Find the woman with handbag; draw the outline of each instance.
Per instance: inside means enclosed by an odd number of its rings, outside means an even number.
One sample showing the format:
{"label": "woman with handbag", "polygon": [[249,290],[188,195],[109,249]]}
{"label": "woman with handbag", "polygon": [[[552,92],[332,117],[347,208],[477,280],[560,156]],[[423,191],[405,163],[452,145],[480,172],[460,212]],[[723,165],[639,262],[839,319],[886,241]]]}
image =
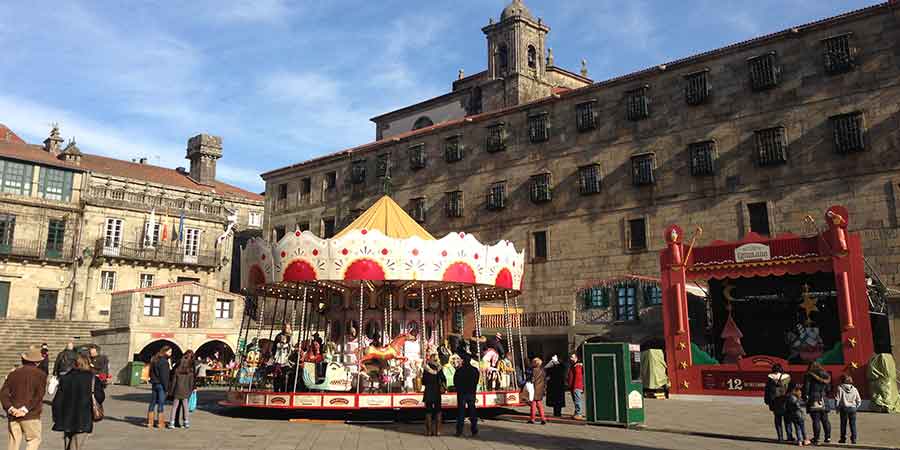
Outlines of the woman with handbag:
{"label": "woman with handbag", "polygon": [[441,368],[437,353],[432,353],[424,366],[424,370],[422,376],[422,383],[424,387],[423,400],[425,408],[425,436],[439,436],[442,422],[442,412],[441,395],[446,392],[447,381]]}
{"label": "woman with handbag", "polygon": [[173,398],[173,403],[170,412],[171,416],[167,428],[172,429],[176,428],[176,415],[180,406],[183,416],[183,427],[186,429],[190,428],[189,399],[196,388],[193,366],[193,352],[187,352],[182,358],[175,370],[172,382],[169,387],[167,394]]}
{"label": "woman with handbag", "polygon": [[94,422],[103,419],[102,404],[105,399],[105,395],[102,382],[97,378],[92,369],[90,359],[80,354],[76,360],[74,369],[61,377],[57,394],[52,401],[53,431],[64,432],[64,449],[69,450],[79,450],[84,449],[88,435],[92,433]]}
{"label": "woman with handbag", "polygon": [[828,395],[831,389],[831,375],[817,362],[811,362],[805,375],[803,394],[807,410],[811,418],[813,426],[813,434],[812,445],[818,445],[821,436],[821,432],[824,431],[824,443],[831,443],[831,427],[828,415]]}

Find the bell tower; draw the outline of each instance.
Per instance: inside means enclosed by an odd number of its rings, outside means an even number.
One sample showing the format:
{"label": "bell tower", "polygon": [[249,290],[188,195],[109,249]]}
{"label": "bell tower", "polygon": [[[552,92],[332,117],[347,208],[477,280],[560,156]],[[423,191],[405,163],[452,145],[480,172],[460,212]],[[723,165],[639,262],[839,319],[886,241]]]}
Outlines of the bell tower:
{"label": "bell tower", "polygon": [[495,23],[492,18],[488,25],[482,29],[487,39],[488,61],[488,79],[503,81],[504,100],[495,106],[502,107],[511,106],[550,95],[550,86],[546,79],[546,61],[543,56],[546,52],[546,37],[550,30],[540,19],[535,19],[522,0],[514,0],[501,13],[500,21]]}

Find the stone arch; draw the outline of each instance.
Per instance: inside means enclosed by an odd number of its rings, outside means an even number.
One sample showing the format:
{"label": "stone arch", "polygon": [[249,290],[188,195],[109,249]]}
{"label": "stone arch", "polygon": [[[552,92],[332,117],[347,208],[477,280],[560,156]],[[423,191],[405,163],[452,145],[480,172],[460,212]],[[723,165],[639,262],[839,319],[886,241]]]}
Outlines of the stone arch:
{"label": "stone arch", "polygon": [[183,354],[182,347],[173,340],[160,338],[158,339],[152,339],[143,345],[141,351],[134,356],[136,360],[146,363],[150,362],[151,359],[162,347],[167,345],[172,348],[172,361],[176,361],[180,359]]}
{"label": "stone arch", "polygon": [[195,357],[198,358],[212,357],[218,350],[220,359],[225,365],[235,359],[235,353],[230,344],[224,340],[216,339],[209,339],[199,346],[195,352]]}
{"label": "stone arch", "polygon": [[413,126],[413,130],[417,130],[434,125],[434,122],[427,116],[420,116],[415,122]]}

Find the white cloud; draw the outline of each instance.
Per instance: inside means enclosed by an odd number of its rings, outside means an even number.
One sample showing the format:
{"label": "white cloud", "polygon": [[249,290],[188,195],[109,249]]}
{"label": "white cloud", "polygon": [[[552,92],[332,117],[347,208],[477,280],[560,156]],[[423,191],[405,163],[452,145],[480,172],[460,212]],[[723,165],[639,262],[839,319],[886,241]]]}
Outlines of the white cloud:
{"label": "white cloud", "polygon": [[290,4],[285,0],[231,0],[227,1],[218,1],[208,6],[213,10],[214,17],[225,22],[271,22],[280,21],[284,19],[289,15],[297,11],[291,7],[296,7],[296,4]]}
{"label": "white cloud", "polygon": [[305,103],[335,101],[340,95],[340,85],[335,79],[324,74],[313,72],[294,73],[285,71],[279,71],[269,74],[263,75],[259,81],[259,86],[262,93],[274,102],[288,102],[293,103],[299,101]]}

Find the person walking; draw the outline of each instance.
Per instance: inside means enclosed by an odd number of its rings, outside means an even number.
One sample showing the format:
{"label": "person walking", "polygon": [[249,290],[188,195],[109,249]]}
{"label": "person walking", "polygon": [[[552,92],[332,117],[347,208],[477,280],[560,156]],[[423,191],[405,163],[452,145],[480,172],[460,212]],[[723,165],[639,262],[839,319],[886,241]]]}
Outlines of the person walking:
{"label": "person walking", "polygon": [[62,376],[72,370],[75,364],[78,354],[75,350],[75,346],[73,341],[69,341],[66,345],[65,349],[60,352],[56,357],[53,370],[53,374],[58,377]]}
{"label": "person walking", "polygon": [[847,442],[847,427],[848,421],[850,428],[850,438],[851,444],[856,444],[858,436],[856,422],[856,413],[861,404],[861,398],[857,389],[853,384],[853,380],[850,375],[846,374],[841,377],[841,383],[838,387],[836,398],[836,404],[840,414],[840,438],[839,443],[843,444]]}
{"label": "person walking", "polygon": [[93,398],[101,405],[105,401],[104,385],[94,373],[90,360],[82,356],[78,356],[74,368],[61,378],[59,389],[52,402],[53,431],[62,432],[64,440],[64,449],[69,450],[80,450],[85,448],[85,443],[88,437],[93,431]]}
{"label": "person walking", "polygon": [[193,356],[193,352],[187,351],[181,360],[174,372],[172,383],[168,387],[167,394],[173,398],[173,403],[170,412],[170,420],[167,428],[172,429],[176,428],[176,423],[177,413],[181,408],[183,421],[183,427],[186,429],[190,428],[189,399],[191,395],[196,388],[195,383]]}
{"label": "person walking", "polygon": [[785,373],[780,364],[773,364],[772,371],[768,376],[764,391],[764,401],[773,414],[776,433],[779,442],[784,441],[786,432],[786,439],[788,442],[793,441],[793,428],[789,419],[786,415],[786,402],[791,379],[790,375]]}
{"label": "person walking", "polygon": [[446,391],[446,379],[439,361],[437,353],[432,353],[424,366],[422,377],[422,383],[424,387],[423,401],[425,408],[425,419],[426,435],[440,436],[440,430],[442,423],[442,416],[441,395]]}
{"label": "person walking", "polygon": [[557,355],[553,355],[550,361],[545,367],[545,372],[547,380],[546,385],[546,400],[547,406],[553,407],[553,417],[562,417],[562,409],[565,405],[566,378],[567,372],[565,365],[558,359]]}
{"label": "person walking", "polygon": [[812,443],[817,446],[824,430],[824,443],[831,443],[831,427],[828,415],[828,409],[826,405],[826,398],[830,391],[831,387],[831,377],[818,362],[812,362],[809,366],[804,378],[803,398],[806,403],[806,407],[812,421],[813,429],[813,436]]}
{"label": "person walking", "polygon": [[583,406],[584,378],[583,365],[575,352],[570,357],[570,367],[568,373],[567,385],[570,390],[572,399],[574,406],[574,410],[573,419],[578,420],[583,420],[582,410]]}
{"label": "person walking", "polygon": [[[151,358],[150,365],[151,400],[148,410],[147,427],[152,428],[156,418],[157,428],[165,428],[165,423],[164,412],[166,397],[171,380],[171,367],[169,359],[172,354],[172,349],[168,346],[163,346],[158,353]],[[156,411],[154,414],[154,407],[156,407]]]}
{"label": "person walking", "polygon": [[475,403],[477,386],[480,378],[480,373],[478,369],[472,365],[471,355],[464,353],[462,364],[456,371],[454,375],[454,384],[457,394],[457,411],[456,436],[462,436],[466,414],[470,418],[472,436],[476,436],[478,432],[477,424],[478,418]]}
{"label": "person walking", "polygon": [[33,348],[27,352],[21,355],[22,365],[10,373],[0,389],[0,403],[7,413],[8,423],[8,450],[19,450],[23,441],[26,445],[26,450],[37,450],[40,446],[42,429],[40,417],[47,384],[47,375],[37,367],[44,357],[38,349]]}
{"label": "person walking", "polygon": [[539,411],[540,423],[544,426],[546,423],[543,403],[546,390],[546,377],[542,360],[536,357],[532,360],[531,381],[533,388],[533,395],[530,404],[530,417],[529,424],[534,424],[536,418],[535,414]]}

